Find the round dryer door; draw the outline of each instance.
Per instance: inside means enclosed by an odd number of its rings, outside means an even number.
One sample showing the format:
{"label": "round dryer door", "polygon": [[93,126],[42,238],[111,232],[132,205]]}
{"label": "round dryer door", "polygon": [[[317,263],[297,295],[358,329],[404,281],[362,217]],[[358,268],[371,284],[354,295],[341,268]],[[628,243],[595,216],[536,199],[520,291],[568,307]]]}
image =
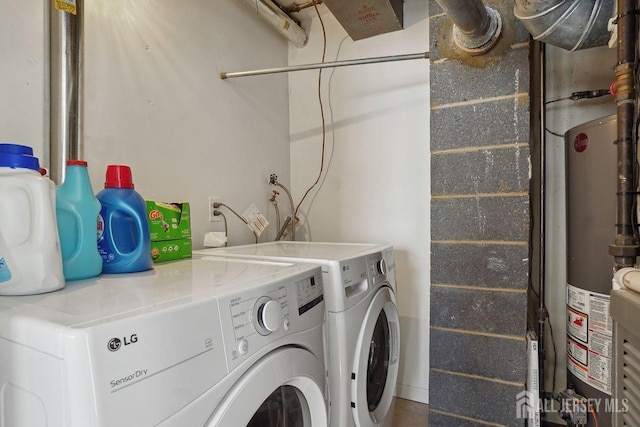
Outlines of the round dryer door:
{"label": "round dryer door", "polygon": [[270,353],[255,364],[240,378],[221,403],[206,425],[208,427],[279,427],[283,426],[298,427],[326,427],[328,423],[326,405],[324,399],[324,372],[321,362],[308,351],[294,347],[276,350]]}
{"label": "round dryer door", "polygon": [[353,415],[356,426],[361,427],[376,426],[382,424],[388,419],[397,380],[399,352],[399,319],[394,296],[390,288],[386,286],[380,289],[373,298],[365,315],[356,348],[353,371],[356,375],[352,385],[352,400],[355,404]]}

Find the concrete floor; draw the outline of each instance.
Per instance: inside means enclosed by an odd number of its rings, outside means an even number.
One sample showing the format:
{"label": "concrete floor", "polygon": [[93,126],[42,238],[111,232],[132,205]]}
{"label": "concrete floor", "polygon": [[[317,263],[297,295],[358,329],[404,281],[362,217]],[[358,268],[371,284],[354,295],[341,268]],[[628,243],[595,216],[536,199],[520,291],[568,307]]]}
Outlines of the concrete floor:
{"label": "concrete floor", "polygon": [[399,398],[395,398],[394,401],[395,407],[393,427],[424,427],[428,426],[428,413],[429,407],[428,405],[413,401]]}

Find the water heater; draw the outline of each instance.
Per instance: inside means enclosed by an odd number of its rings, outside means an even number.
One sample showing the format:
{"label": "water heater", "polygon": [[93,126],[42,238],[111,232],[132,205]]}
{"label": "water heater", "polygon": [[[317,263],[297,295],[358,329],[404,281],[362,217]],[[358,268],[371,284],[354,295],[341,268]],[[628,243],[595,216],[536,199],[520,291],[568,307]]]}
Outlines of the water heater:
{"label": "water heater", "polygon": [[[566,312],[567,334],[567,385],[575,388],[576,393],[588,399],[594,404],[600,427],[612,427],[612,416],[610,407],[612,388],[612,322],[609,313],[611,282],[613,275],[614,259],[608,251],[616,236],[617,151],[615,141],[617,137],[616,116],[612,115],[577,126],[565,133],[567,213],[567,305]],[[588,414],[588,427],[596,427],[592,414]]]}

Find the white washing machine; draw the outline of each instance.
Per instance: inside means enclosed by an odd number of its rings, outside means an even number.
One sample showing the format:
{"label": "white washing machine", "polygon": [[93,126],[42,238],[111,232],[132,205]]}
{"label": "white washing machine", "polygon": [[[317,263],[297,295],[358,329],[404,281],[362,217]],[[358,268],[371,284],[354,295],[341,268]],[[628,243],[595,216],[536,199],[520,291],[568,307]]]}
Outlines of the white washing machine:
{"label": "white washing machine", "polygon": [[310,262],[322,265],[327,316],[325,347],[329,383],[330,417],[330,427],[360,427],[391,426],[393,419],[393,398],[397,380],[400,336],[396,297],[395,263],[393,248],[388,245],[305,242],[273,242],[268,243],[195,251],[209,255],[293,262]]}
{"label": "white washing machine", "polygon": [[122,275],[104,275],[96,279],[68,283],[63,290],[43,295],[0,298],[0,423],[1,427],[181,426],[263,427],[280,426],[326,427],[327,423],[326,385],[323,356],[323,323],[325,315],[321,267],[308,264],[246,261],[194,256],[194,259],[158,265],[150,272]]}

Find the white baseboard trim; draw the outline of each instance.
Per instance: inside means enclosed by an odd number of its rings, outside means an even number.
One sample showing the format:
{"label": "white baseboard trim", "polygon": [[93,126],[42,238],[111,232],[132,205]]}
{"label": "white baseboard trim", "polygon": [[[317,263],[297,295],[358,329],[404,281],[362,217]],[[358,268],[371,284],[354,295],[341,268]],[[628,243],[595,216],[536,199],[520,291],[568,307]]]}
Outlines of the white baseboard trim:
{"label": "white baseboard trim", "polygon": [[416,401],[421,403],[428,404],[429,400],[428,389],[426,389],[404,384],[397,384],[395,394],[395,396],[401,398]]}

